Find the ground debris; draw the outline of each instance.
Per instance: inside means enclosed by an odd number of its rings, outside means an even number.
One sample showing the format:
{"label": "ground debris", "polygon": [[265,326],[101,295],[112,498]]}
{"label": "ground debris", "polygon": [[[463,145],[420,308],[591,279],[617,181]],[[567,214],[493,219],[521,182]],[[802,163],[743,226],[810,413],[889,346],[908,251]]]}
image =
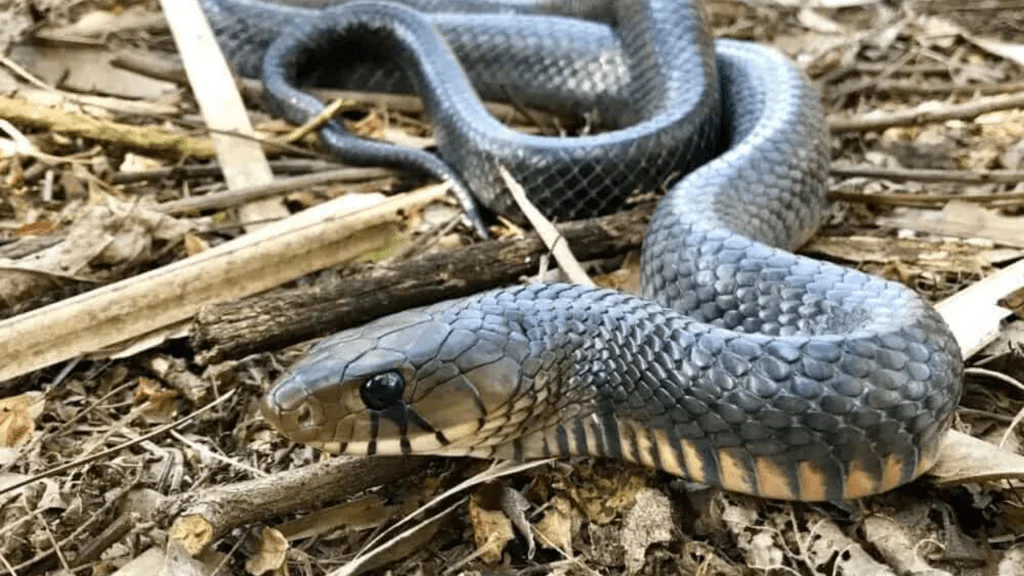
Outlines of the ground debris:
{"label": "ground debris", "polygon": [[[361,574],[692,574],[733,576],[790,574],[1024,576],[1024,508],[1016,494],[1024,481],[1024,303],[1012,291],[1001,301],[967,292],[980,281],[1000,275],[1018,284],[1024,253],[1024,83],[1024,7],[1014,1],[710,0],[706,7],[718,35],[770,43],[793,57],[818,84],[832,124],[833,207],[821,231],[801,251],[904,283],[934,302],[962,294],[960,320],[980,331],[953,437],[935,470],[915,486],[843,507],[762,501],[677,483],[631,466],[589,461],[540,465],[444,495],[485,466],[431,461],[396,470],[383,486],[359,484],[387,467],[386,463],[347,468],[308,447],[290,444],[260,418],[257,404],[267,385],[306,351],[308,342],[342,321],[333,288],[367,280],[363,299],[384,310],[401,279],[392,272],[420,261],[447,275],[438,261],[479,247],[456,203],[442,193],[397,213],[387,231],[364,228],[343,242],[354,249],[344,263],[253,290],[251,298],[209,302],[181,324],[134,336],[140,340],[77,354],[0,385],[0,574],[65,574],[65,562],[77,573],[108,574]],[[241,187],[218,155],[159,2],[153,0],[16,0],[0,6],[0,306],[0,318],[11,317],[218,249],[284,217],[350,201],[361,206],[422,188],[423,179],[386,169],[345,167],[323,153],[316,134],[273,117],[261,106],[259,82],[240,80],[244,116],[275,180]],[[419,149],[436,143],[418,97],[320,91],[316,94],[341,101],[339,119],[358,133]],[[599,285],[637,292],[639,237],[625,240],[620,226],[604,235],[619,238],[613,254],[593,255],[584,268]],[[505,103],[486,103],[495,116],[526,133],[555,133],[591,127],[585,118],[563,118]],[[554,263],[538,240],[513,279],[549,277]],[[523,229],[505,221],[492,230],[504,242],[534,242]],[[242,278],[257,281],[297,259],[277,258]],[[314,491],[327,494],[316,506],[293,508],[288,503]],[[301,471],[347,470],[345,477],[314,482]],[[260,200],[276,206],[270,213],[245,209]],[[46,350],[56,347],[59,333],[43,341]],[[71,333],[81,313],[61,324]],[[156,282],[152,295],[170,289]]]}

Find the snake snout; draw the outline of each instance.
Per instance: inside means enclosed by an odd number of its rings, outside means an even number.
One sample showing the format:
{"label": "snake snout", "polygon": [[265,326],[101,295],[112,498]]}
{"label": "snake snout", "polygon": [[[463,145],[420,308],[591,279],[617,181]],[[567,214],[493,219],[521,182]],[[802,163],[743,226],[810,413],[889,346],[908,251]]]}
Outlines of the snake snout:
{"label": "snake snout", "polygon": [[323,405],[311,394],[306,390],[301,381],[286,377],[275,385],[273,389],[263,397],[260,406],[261,413],[270,425],[279,430],[287,437],[296,442],[308,442],[317,441],[327,420]]}

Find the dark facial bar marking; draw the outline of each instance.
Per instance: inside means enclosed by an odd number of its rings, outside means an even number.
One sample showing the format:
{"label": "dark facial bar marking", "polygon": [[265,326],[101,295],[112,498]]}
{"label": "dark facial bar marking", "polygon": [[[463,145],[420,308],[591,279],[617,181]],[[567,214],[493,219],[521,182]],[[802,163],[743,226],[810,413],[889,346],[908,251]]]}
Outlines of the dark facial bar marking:
{"label": "dark facial bar marking", "polygon": [[573,428],[576,454],[583,456],[588,456],[590,455],[587,443],[587,439],[588,437],[586,427],[583,419],[578,418],[571,423]]}
{"label": "dark facial bar marking", "polygon": [[571,453],[569,441],[566,429],[563,424],[558,424],[555,429],[556,437],[560,456],[566,457],[572,455]]}
{"label": "dark facial bar marking", "polygon": [[380,417],[379,413],[375,411],[370,411],[370,425],[371,429],[370,432],[371,438],[367,445],[367,455],[372,456],[376,454],[377,437],[379,432],[379,427]]}

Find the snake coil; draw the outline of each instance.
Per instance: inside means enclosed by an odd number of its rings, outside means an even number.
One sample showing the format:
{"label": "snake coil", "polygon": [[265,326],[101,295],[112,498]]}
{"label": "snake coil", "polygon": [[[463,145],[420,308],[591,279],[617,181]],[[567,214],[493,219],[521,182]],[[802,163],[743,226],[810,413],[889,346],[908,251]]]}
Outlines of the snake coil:
{"label": "snake coil", "polygon": [[[300,90],[303,85],[419,93],[435,126],[437,154],[359,138],[334,121],[320,130],[321,142],[346,163],[397,166],[448,179],[478,232],[485,232],[479,206],[516,219],[519,215],[497,172],[504,165],[548,218],[583,218],[620,210],[631,193],[668,189],[651,221],[642,249],[641,296],[591,287],[543,283],[505,288],[391,315],[319,341],[265,396],[265,417],[291,439],[337,453],[466,455],[503,458],[587,456],[623,459],[725,489],[777,499],[835,502],[883,492],[911,481],[931,468],[962,392],[962,360],[956,341],[937,312],[907,287],[793,253],[819,226],[825,203],[829,147],[819,96],[794,63],[775,50],[745,42],[713,39],[697,0],[428,0],[327,2],[315,7],[241,0],[202,0],[222,46],[239,73],[262,77],[273,112],[299,124],[323,110],[323,103]],[[490,115],[480,99],[508,99],[560,112],[593,113],[604,131],[573,137],[535,136],[511,129]]]}

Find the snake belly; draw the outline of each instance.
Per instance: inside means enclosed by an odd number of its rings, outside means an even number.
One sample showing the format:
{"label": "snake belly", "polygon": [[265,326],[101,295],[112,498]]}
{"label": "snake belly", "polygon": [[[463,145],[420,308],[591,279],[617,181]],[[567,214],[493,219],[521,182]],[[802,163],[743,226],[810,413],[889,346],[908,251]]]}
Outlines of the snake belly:
{"label": "snake belly", "polygon": [[[387,163],[450,178],[473,220],[475,203],[513,218],[518,214],[497,172],[504,165],[548,218],[582,218],[621,209],[628,195],[668,187],[643,241],[640,296],[595,287],[545,283],[508,287],[394,314],[322,339],[274,385],[262,401],[265,418],[290,439],[337,453],[377,455],[428,454],[516,459],[580,456],[620,459],[733,491],[782,500],[839,501],[884,492],[916,479],[933,465],[962,393],[963,361],[955,339],[939,314],[913,291],[897,283],[792,253],[816,231],[825,205],[829,147],[819,96],[792,61],[770,48],[729,40],[713,40],[696,0],[617,0],[601,1],[507,0],[352,2],[316,8],[242,0],[202,0],[227,55],[243,74],[261,73],[273,111],[297,123],[321,111],[324,105],[299,89],[306,84],[419,93],[436,128],[437,155],[357,138],[333,122],[319,131],[323,143],[348,163]],[[504,97],[551,109],[594,111],[608,130],[578,137],[533,136],[512,130],[489,115],[479,98]]]}

